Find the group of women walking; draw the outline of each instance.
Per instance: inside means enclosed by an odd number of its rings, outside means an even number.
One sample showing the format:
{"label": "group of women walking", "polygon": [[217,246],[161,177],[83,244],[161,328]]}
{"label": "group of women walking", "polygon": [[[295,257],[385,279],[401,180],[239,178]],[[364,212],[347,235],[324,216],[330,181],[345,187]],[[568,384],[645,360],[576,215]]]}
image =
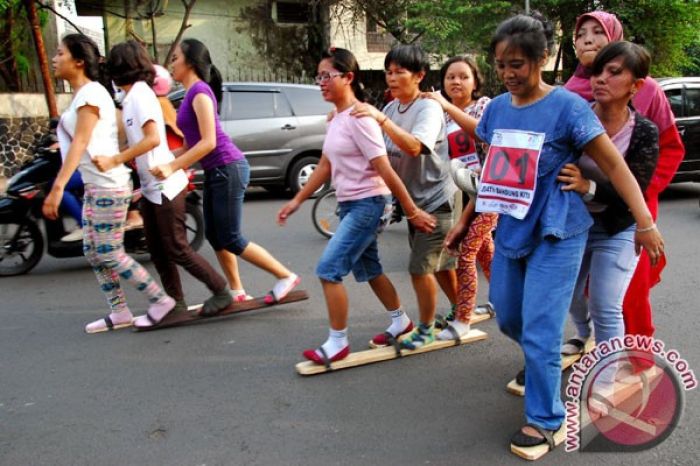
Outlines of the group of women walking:
{"label": "group of women walking", "polygon": [[[43,206],[43,214],[49,218],[56,218],[66,184],[76,169],[80,170],[85,186],[83,210],[83,239],[85,255],[92,266],[111,311],[106,317],[87,324],[86,331],[92,333],[128,326],[145,327],[156,325],[169,313],[187,310],[177,266],[181,266],[208,288],[213,295],[202,304],[201,315],[212,315],[229,306],[233,301],[247,298],[237,277],[229,282],[240,291],[232,296],[226,280],[188,245],[185,227],[185,191],[188,181],[182,169],[200,161],[205,173],[204,194],[205,234],[228,275],[236,275],[234,254],[272,274],[276,279],[265,299],[269,304],[281,300],[301,279],[285,267],[265,249],[247,239],[241,232],[241,214],[244,192],[249,180],[249,166],[241,152],[221,130],[217,109],[221,94],[221,80],[205,46],[195,39],[185,39],[177,46],[171,66],[173,77],[185,86],[187,93],[177,116],[177,125],[184,133],[184,144],[173,153],[168,147],[161,105],[151,87],[155,77],[154,67],[144,48],[133,40],[115,45],[104,62],[94,42],[84,35],[72,34],[63,37],[53,61],[55,76],[71,83],[74,98],[62,116],[57,131],[64,163]],[[125,253],[123,246],[124,225],[132,191],[129,167],[123,165],[134,159],[143,195],[141,207],[148,246],[164,288],[159,286],[142,266]],[[150,304],[146,313],[134,319],[121,288],[122,279],[146,295]],[[125,93],[118,116],[112,96],[112,82]],[[117,118],[121,118],[128,145],[120,151]]]}
{"label": "group of women walking", "polygon": [[[441,92],[420,92],[429,65],[418,45],[395,46],[385,57],[386,82],[393,100],[381,110],[362,102],[361,78],[356,60],[348,50],[331,49],[319,65],[317,80],[324,98],[335,105],[321,161],[307,186],[278,212],[278,222],[283,225],[300,204],[330,178],[338,190],[341,222],[316,268],[326,296],[330,322],[329,337],[320,347],[303,352],[306,358],[321,365],[343,359],[350,353],[347,335],[348,299],[341,279],[352,271],[358,281],[367,281],[392,318],[388,327],[371,341],[381,347],[403,335],[400,346],[411,350],[437,339],[458,338],[469,332],[469,320],[476,307],[477,261],[490,281],[489,295],[502,331],[521,345],[526,361],[520,378],[525,386],[525,424],[510,441],[520,448],[553,443],[553,434],[563,426],[564,410],[560,397],[562,353],[581,352],[592,333],[588,325],[592,317],[598,342],[638,332],[640,325],[623,323],[623,298],[636,269],[646,284],[635,291],[647,306],[624,314],[637,321],[650,321],[648,268],[637,269],[640,250],[651,268],[662,266],[664,242],[655,224],[657,195],[668,183],[684,152],[677,134],[667,122],[672,120],[669,106],[649,74],[650,56],[642,47],[622,40],[622,27],[613,14],[595,12],[581,16],[577,22],[575,42],[581,65],[567,87],[576,92],[544,83],[541,72],[551,53],[553,29],[540,15],[514,17],[500,24],[491,41],[496,71],[507,91],[491,100],[480,95],[481,78],[477,66],[467,57],[453,57],[441,68]],[[516,216],[505,208],[477,208],[477,196],[471,196],[462,210],[455,212],[455,185],[450,176],[450,158],[461,160],[453,178],[462,188],[464,171],[478,173],[489,165],[487,154],[505,153],[500,172],[515,171],[536,181],[527,209]],[[384,199],[389,190],[397,197],[409,220],[409,271],[417,301],[418,321],[414,323],[401,308],[393,287],[383,273],[377,253],[377,233],[381,231]],[[454,306],[441,333],[434,332],[438,287]],[[570,312],[578,333],[562,347],[564,324]],[[516,165],[523,143],[535,149],[528,162]],[[641,93],[657,99],[654,105],[632,106]],[[451,252],[460,256],[456,265]]]}
{"label": "group of women walking", "polygon": [[[483,80],[473,59],[453,56],[441,69],[441,92],[422,92],[421,85],[429,68],[428,56],[416,45],[397,45],[385,57],[386,83],[393,99],[381,110],[366,103],[357,59],[348,49],[327,49],[318,65],[316,80],[323,98],[334,105],[321,158],[307,185],[278,211],[277,222],[283,226],[302,203],[330,179],[336,188],[341,222],[316,265],[331,323],[327,340],[303,355],[319,365],[341,360],[351,353],[347,335],[349,302],[343,279],[350,273],[369,285],[389,315],[387,327],[371,339],[374,346],[391,344],[401,337],[401,347],[411,350],[438,340],[466,336],[477,297],[477,262],[490,282],[489,296],[502,332],[520,344],[524,354],[525,424],[511,439],[516,446],[553,445],[552,435],[563,426],[560,353],[581,352],[591,335],[590,319],[598,342],[629,333],[652,334],[649,291],[663,264],[663,240],[655,224],[659,193],[667,186],[684,152],[667,102],[649,74],[650,56],[642,47],[622,40],[622,26],[613,14],[593,11],[578,18],[574,40],[580,65],[565,88],[551,86],[542,80],[542,70],[551,53],[553,27],[539,15],[513,17],[498,25],[490,44],[498,77],[508,91],[492,99],[482,95]],[[69,81],[75,95],[58,128],[65,162],[44,205],[44,215],[55,218],[65,184],[78,166],[85,183],[84,250],[108,299],[111,314],[86,326],[88,333],[131,324],[132,318],[119,283],[123,278],[149,297],[149,310],[133,322],[138,328],[156,325],[170,312],[186,306],[176,265],[181,265],[213,293],[200,312],[211,316],[233,301],[225,279],[187,245],[184,230],[184,168],[200,161],[205,171],[204,202],[206,236],[230,276],[233,253],[277,278],[266,300],[274,304],[299,283],[299,278],[264,249],[241,234],[241,208],[250,172],[244,156],[223,132],[217,116],[222,82],[203,43],[187,38],[177,46],[171,65],[173,77],[188,90],[176,117],[185,145],[173,153],[167,148],[162,112],[151,86],[154,70],[144,49],[133,41],[116,45],[102,65],[96,45],[82,35],[65,36],[54,60],[56,76]],[[418,309],[416,322],[408,316],[390,279],[382,269],[377,238],[390,217],[393,194],[407,217],[410,252],[408,267]],[[144,195],[142,210],[148,241],[164,290],[122,249],[123,225],[131,190],[126,162],[134,159]],[[462,175],[492,170],[492,157],[500,158],[502,176],[487,176],[496,191],[531,180],[531,192],[516,212],[462,193]],[[119,149],[117,142],[117,115],[107,87],[100,84],[107,74],[126,94],[120,106],[129,147]],[[439,332],[435,330],[439,289],[453,305]],[[562,346],[564,324],[570,312],[578,333]]]}

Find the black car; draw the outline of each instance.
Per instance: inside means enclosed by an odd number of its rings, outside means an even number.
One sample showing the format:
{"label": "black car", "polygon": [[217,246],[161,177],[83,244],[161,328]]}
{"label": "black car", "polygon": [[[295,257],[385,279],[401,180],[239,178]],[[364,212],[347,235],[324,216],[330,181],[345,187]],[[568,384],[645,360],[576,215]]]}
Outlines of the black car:
{"label": "black car", "polygon": [[[294,194],[304,186],[320,158],[326,130],[326,117],[333,106],[322,99],[319,86],[275,83],[230,83],[223,83],[223,98],[220,110],[220,117],[223,130],[245,154],[251,168],[251,185],[262,186],[272,191],[290,190]],[[177,109],[184,96],[184,89],[172,91],[169,97]]]}
{"label": "black car", "polygon": [[669,101],[674,114],[677,127],[685,146],[685,157],[672,181],[673,183],[682,182],[700,182],[700,77],[681,77],[679,78],[663,78],[657,79]]}

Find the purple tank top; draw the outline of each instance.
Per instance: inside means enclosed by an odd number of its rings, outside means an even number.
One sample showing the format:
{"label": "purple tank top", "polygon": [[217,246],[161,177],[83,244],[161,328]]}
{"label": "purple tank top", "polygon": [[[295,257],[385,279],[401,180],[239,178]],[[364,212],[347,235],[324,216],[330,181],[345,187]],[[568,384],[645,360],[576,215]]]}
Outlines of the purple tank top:
{"label": "purple tank top", "polygon": [[212,169],[245,158],[243,154],[222,130],[218,113],[218,105],[214,94],[208,84],[202,81],[198,81],[187,91],[183,101],[177,113],[177,125],[183,133],[188,146],[192,147],[201,140],[196,114],[193,107],[193,101],[196,95],[202,93],[210,97],[214,105],[215,113],[216,147],[210,153],[203,157],[200,161],[202,168],[206,170]]}

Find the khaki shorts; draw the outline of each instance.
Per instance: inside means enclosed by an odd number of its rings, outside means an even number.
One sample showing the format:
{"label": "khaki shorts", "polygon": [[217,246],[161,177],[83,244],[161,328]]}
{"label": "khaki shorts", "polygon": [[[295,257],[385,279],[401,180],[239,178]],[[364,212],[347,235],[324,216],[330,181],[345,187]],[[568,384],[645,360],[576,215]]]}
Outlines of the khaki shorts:
{"label": "khaki shorts", "polygon": [[409,222],[409,243],[411,250],[409,262],[409,273],[416,275],[424,275],[446,270],[451,270],[456,268],[456,258],[451,256],[442,248],[442,244],[447,234],[454,224],[452,212],[446,204],[431,213],[437,220],[436,226],[432,233],[428,234],[420,232],[414,229]]}

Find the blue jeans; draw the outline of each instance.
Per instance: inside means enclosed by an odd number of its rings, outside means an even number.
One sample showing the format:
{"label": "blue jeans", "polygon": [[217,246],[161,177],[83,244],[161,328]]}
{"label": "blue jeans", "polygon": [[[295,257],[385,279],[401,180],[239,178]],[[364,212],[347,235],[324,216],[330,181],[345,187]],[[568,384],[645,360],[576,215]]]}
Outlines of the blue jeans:
{"label": "blue jeans", "polygon": [[[638,261],[634,248],[635,224],[611,237],[597,222],[590,230],[579,276],[575,287],[573,300],[570,312],[579,336],[589,337],[591,332],[589,321],[589,312],[594,324],[596,341],[600,342],[607,341],[614,337],[623,337],[625,332],[622,310],[623,300]],[[588,280],[588,300],[583,294]]]}
{"label": "blue jeans", "polygon": [[[517,259],[509,258],[502,254],[497,244],[492,265],[489,298],[497,312],[497,320],[501,331],[521,345],[525,358],[525,415],[528,422],[550,430],[558,429],[564,420],[565,412],[560,396],[561,380],[561,362],[560,349],[565,321],[570,305],[586,242],[586,232],[566,239],[543,239],[528,256]],[[508,234],[503,230],[499,230],[498,234]]]}
{"label": "blue jeans", "polygon": [[320,279],[338,284],[352,271],[357,281],[362,282],[370,281],[383,273],[378,254],[377,239],[377,233],[386,203],[389,202],[387,196],[374,196],[372,197],[339,203],[340,224],[328,243],[320,259],[316,269],[316,274]]}
{"label": "blue jeans", "polygon": [[237,255],[241,254],[250,242],[241,233],[242,210],[245,191],[250,179],[250,170],[247,160],[243,159],[218,167],[213,168],[205,171],[203,202],[203,208],[205,224],[205,235],[215,252],[225,249]]}
{"label": "blue jeans", "polygon": [[75,219],[79,227],[83,227],[82,210],[82,199],[73,193],[82,191],[84,186],[80,173],[77,169],[70,178],[64,188],[63,196],[60,203],[60,207],[66,214]]}

